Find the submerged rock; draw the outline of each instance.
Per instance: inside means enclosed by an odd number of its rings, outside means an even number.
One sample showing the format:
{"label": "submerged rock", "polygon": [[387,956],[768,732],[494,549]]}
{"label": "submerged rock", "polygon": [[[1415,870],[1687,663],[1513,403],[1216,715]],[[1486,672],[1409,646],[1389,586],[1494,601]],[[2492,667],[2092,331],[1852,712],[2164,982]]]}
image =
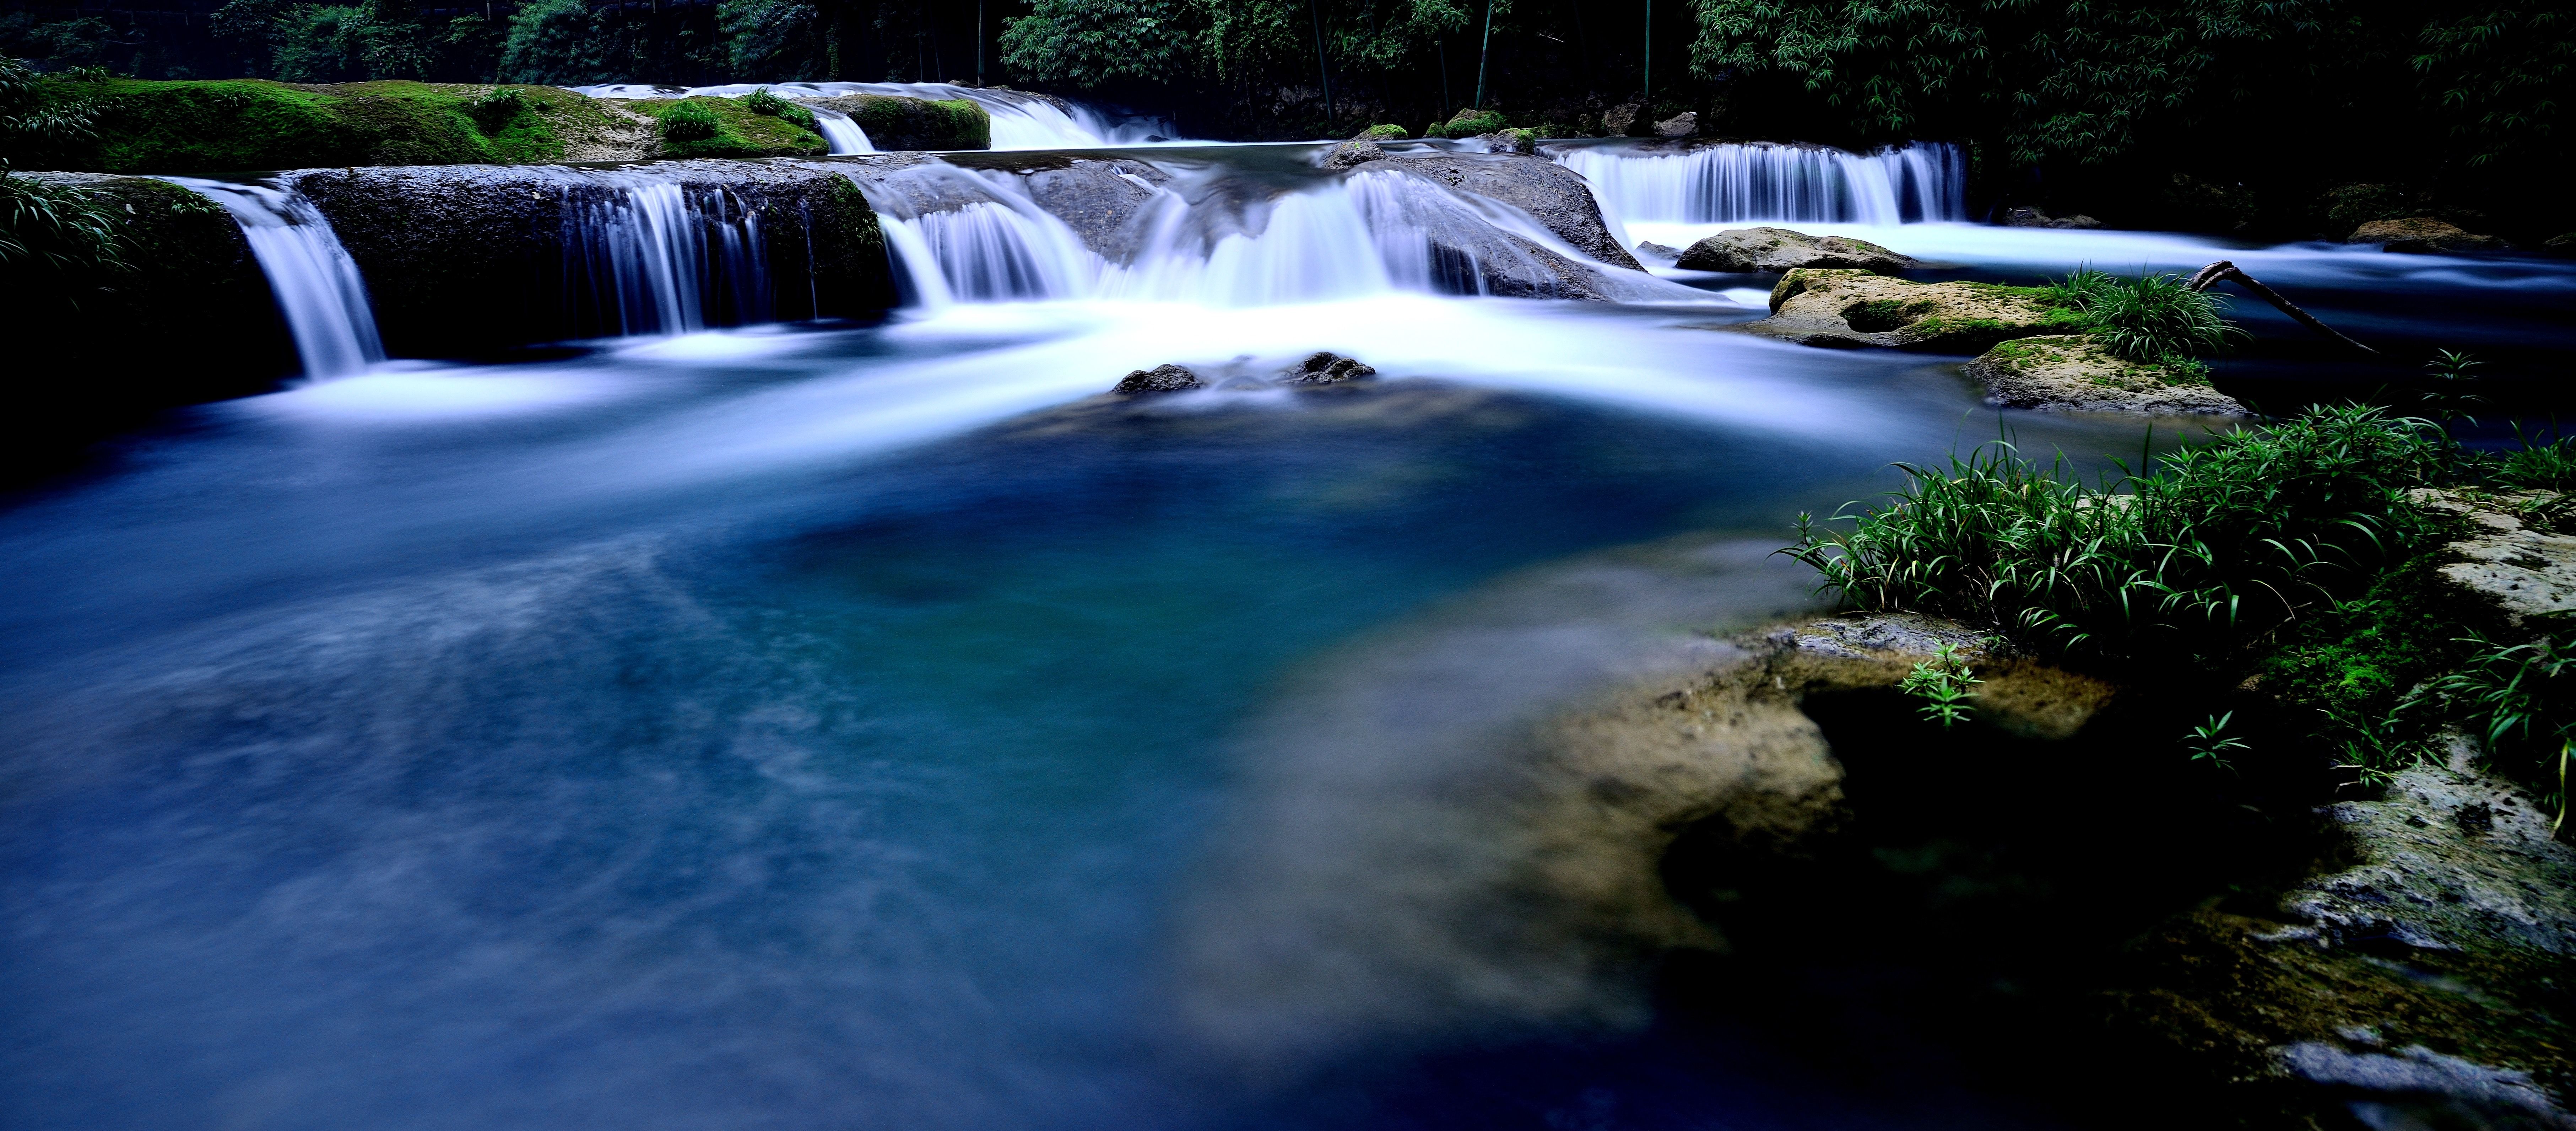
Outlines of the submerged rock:
{"label": "submerged rock", "polygon": [[1278,383],[1283,385],[1312,387],[1348,383],[1373,378],[1377,370],[1353,359],[1321,350],[1281,374]]}
{"label": "submerged rock", "polygon": [[2361,224],[2345,242],[2382,244],[2385,251],[2418,254],[2460,251],[2510,251],[2510,245],[2499,237],[2473,234],[2445,221],[2429,217],[2371,221]]}
{"label": "submerged rock", "polygon": [[2111,352],[2088,334],[2025,337],[1999,343],[1967,364],[1966,374],[1984,383],[1988,404],[2044,411],[2124,412],[2137,414],[2247,416],[2242,404],[2208,386],[2205,374],[2178,374],[2172,366],[2127,360]]}
{"label": "submerged rock", "polygon": [[1883,277],[1862,270],[1801,268],[1788,272],[1770,295],[1771,318],[1727,328],[1822,347],[1875,347],[1969,354],[1980,353],[2001,341],[2065,331],[2074,325],[2075,314],[2043,303],[2037,290],[1971,282],[1919,283]]}
{"label": "submerged rock", "polygon": [[1700,240],[1679,254],[1678,268],[1722,272],[1783,272],[1799,268],[1858,269],[1884,273],[1919,267],[1918,261],[1865,241],[1838,236],[1816,237],[1774,226],[1724,230]]}
{"label": "submerged rock", "polygon": [[1207,383],[1191,370],[1176,364],[1162,364],[1151,370],[1132,371],[1113,388],[1112,393],[1125,395],[1162,394],[1207,388]]}

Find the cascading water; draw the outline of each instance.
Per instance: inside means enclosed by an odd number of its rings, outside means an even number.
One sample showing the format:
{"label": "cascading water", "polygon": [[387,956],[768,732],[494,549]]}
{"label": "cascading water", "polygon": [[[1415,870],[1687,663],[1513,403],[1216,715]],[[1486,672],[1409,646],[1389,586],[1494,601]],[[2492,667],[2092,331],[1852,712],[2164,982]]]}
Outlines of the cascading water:
{"label": "cascading water", "polygon": [[[780,97],[806,99],[863,94],[893,95],[938,100],[969,99],[985,109],[991,120],[991,148],[997,151],[1143,145],[1176,140],[1176,129],[1167,121],[1147,116],[1117,116],[1080,103],[1021,92],[931,83],[790,82],[771,84],[738,83],[699,87],[662,86],[647,84],[601,84],[567,88],[590,97],[626,99],[699,97],[741,97],[763,88]],[[833,153],[844,153],[828,129],[824,136],[834,144]],[[850,153],[875,151],[853,148]]]}
{"label": "cascading water", "polygon": [[1568,146],[1554,152],[1560,162],[1587,177],[1606,212],[1623,221],[1678,223],[1725,223],[1749,221],[1833,222],[1885,224],[1966,219],[1964,159],[1954,145],[1918,144],[1863,155],[1829,148],[1765,144],[1713,145],[1677,154],[1638,152],[1626,145]]}
{"label": "cascading water", "polygon": [[349,375],[385,359],[362,276],[327,222],[298,192],[273,185],[171,177],[165,179],[193,190],[224,207],[238,223],[290,328],[306,378],[319,380]]}
{"label": "cascading water", "polygon": [[860,126],[846,114],[831,110],[818,108],[813,111],[818,131],[826,140],[831,155],[849,155],[871,153],[878,151]]}
{"label": "cascading water", "polygon": [[773,312],[757,215],[727,192],[688,192],[679,185],[632,173],[574,174],[583,181],[604,182],[608,192],[576,200],[565,212],[566,263],[576,307],[598,333],[616,335],[692,332],[710,327],[769,321]]}

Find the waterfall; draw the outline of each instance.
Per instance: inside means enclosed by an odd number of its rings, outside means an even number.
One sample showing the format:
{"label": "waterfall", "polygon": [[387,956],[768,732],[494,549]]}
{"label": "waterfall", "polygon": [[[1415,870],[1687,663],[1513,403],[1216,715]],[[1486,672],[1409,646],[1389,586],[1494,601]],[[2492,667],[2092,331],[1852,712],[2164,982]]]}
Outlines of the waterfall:
{"label": "waterfall", "polygon": [[708,327],[764,322],[774,315],[757,214],[727,190],[686,191],[681,185],[630,172],[596,173],[584,171],[574,175],[608,191],[574,194],[564,211],[566,262],[575,308],[598,333],[616,335],[694,332]]}
{"label": "waterfall", "polygon": [[[996,150],[1064,149],[1138,145],[1175,139],[1176,131],[1168,121],[1148,116],[1115,115],[1092,106],[1015,91],[930,83],[789,82],[769,84],[740,83],[698,87],[663,86],[647,84],[600,84],[567,88],[590,97],[627,99],[698,97],[741,97],[761,88],[783,98],[806,99],[861,94],[895,95],[936,100],[969,99],[985,109],[991,120],[991,147]],[[844,152],[839,139],[824,131],[834,154]],[[847,152],[873,152],[873,148],[853,148]]]}
{"label": "waterfall", "polygon": [[1558,159],[1590,180],[1606,211],[1625,221],[1712,223],[1756,221],[1845,222],[1879,224],[1966,219],[1964,159],[1955,145],[1917,144],[1864,155],[1827,148],[1759,143],[1714,145],[1676,154],[1635,152],[1628,146],[1564,147]]}
{"label": "waterfall", "polygon": [[833,110],[816,108],[811,111],[817,120],[817,128],[829,146],[828,152],[832,155],[864,154],[878,152],[861,127],[847,115]]}
{"label": "waterfall", "polygon": [[193,178],[164,177],[220,204],[236,220],[288,323],[306,378],[320,380],[353,374],[385,358],[361,274],[326,220],[306,199],[291,189],[267,184],[226,182]]}

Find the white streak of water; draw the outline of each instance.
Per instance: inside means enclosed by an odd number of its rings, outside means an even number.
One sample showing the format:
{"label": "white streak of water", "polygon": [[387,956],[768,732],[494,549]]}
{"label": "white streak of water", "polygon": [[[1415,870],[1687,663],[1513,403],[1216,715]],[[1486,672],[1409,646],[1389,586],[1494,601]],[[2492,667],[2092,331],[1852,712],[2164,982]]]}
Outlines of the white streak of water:
{"label": "white streak of water", "polygon": [[362,277],[327,221],[300,193],[271,185],[174,177],[163,178],[191,189],[223,206],[240,226],[290,328],[307,379],[324,380],[356,373],[385,358]]}
{"label": "white streak of water", "polygon": [[874,153],[878,151],[860,126],[849,116],[838,111],[816,108],[811,111],[815,116],[818,130],[825,139],[831,155],[844,155]]}
{"label": "white streak of water", "polygon": [[1964,162],[1955,146],[1923,143],[1864,155],[1827,148],[1760,143],[1715,145],[1677,154],[1639,153],[1621,145],[1566,147],[1558,159],[1587,178],[1604,207],[1625,222],[1712,223],[1754,221],[1896,223],[1965,219]]}
{"label": "white streak of water", "polygon": [[780,97],[806,99],[862,94],[890,95],[938,100],[969,100],[984,108],[991,120],[991,149],[1018,150],[1129,146],[1176,140],[1176,130],[1166,121],[1150,117],[1113,115],[1093,107],[1069,101],[1059,106],[1056,101],[1027,93],[934,83],[789,82],[772,84],[738,83],[699,87],[662,86],[649,84],[601,84],[568,88],[590,97],[626,99],[698,97],[741,97],[763,88]]}

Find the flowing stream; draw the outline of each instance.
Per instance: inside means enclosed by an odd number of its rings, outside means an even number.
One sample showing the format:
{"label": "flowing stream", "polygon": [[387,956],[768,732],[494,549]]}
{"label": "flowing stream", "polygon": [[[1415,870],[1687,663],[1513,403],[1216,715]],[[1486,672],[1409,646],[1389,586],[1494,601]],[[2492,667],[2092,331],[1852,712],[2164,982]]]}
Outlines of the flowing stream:
{"label": "flowing stream", "polygon": [[[1822,513],[1891,483],[1887,462],[1932,458],[2008,431],[2028,451],[2136,455],[2143,421],[1999,414],[1941,357],[1806,349],[1721,330],[1762,313],[1758,279],[1640,271],[1588,261],[1616,302],[1496,298],[1496,287],[1581,257],[1527,216],[1419,180],[1312,169],[1313,148],[1151,146],[1133,244],[1104,254],[1006,170],[928,165],[863,182],[884,216],[912,304],[878,324],[766,325],[752,216],[722,197],[682,192],[644,168],[561,171],[611,197],[566,237],[585,249],[571,286],[615,309],[600,338],[494,362],[384,361],[374,351],[363,286],[288,186],[187,181],[239,215],[318,382],[178,413],[91,472],[22,491],[0,512],[0,1126],[34,1129],[616,1127],[921,1129],[2061,1126],[2017,1099],[1959,1083],[1942,1067],[1958,1051],[1906,1044],[1865,1082],[1797,1056],[1775,1036],[1677,1017],[1657,995],[1652,969],[1497,880],[1529,776],[1518,734],[1548,710],[1705,656],[1706,634],[1809,606],[1808,578],[1769,555],[1800,510]],[[1845,230],[1969,276],[2025,280],[2078,265],[2193,267],[2225,255],[2341,327],[2410,350],[2437,341],[2563,361],[2576,267],[2314,245],[2250,248],[2180,235],[1995,229],[1959,223],[1953,157],[1923,150],[1821,163],[1805,153],[1571,157],[1636,237],[1679,245],[1736,220]],[[1377,367],[1375,388],[1354,393],[1226,388],[1112,404],[1100,395],[1129,370],[1185,362],[1222,386],[1330,349]],[[2328,385],[2353,378],[2285,321],[2240,304],[2257,338],[2222,381]]]}

